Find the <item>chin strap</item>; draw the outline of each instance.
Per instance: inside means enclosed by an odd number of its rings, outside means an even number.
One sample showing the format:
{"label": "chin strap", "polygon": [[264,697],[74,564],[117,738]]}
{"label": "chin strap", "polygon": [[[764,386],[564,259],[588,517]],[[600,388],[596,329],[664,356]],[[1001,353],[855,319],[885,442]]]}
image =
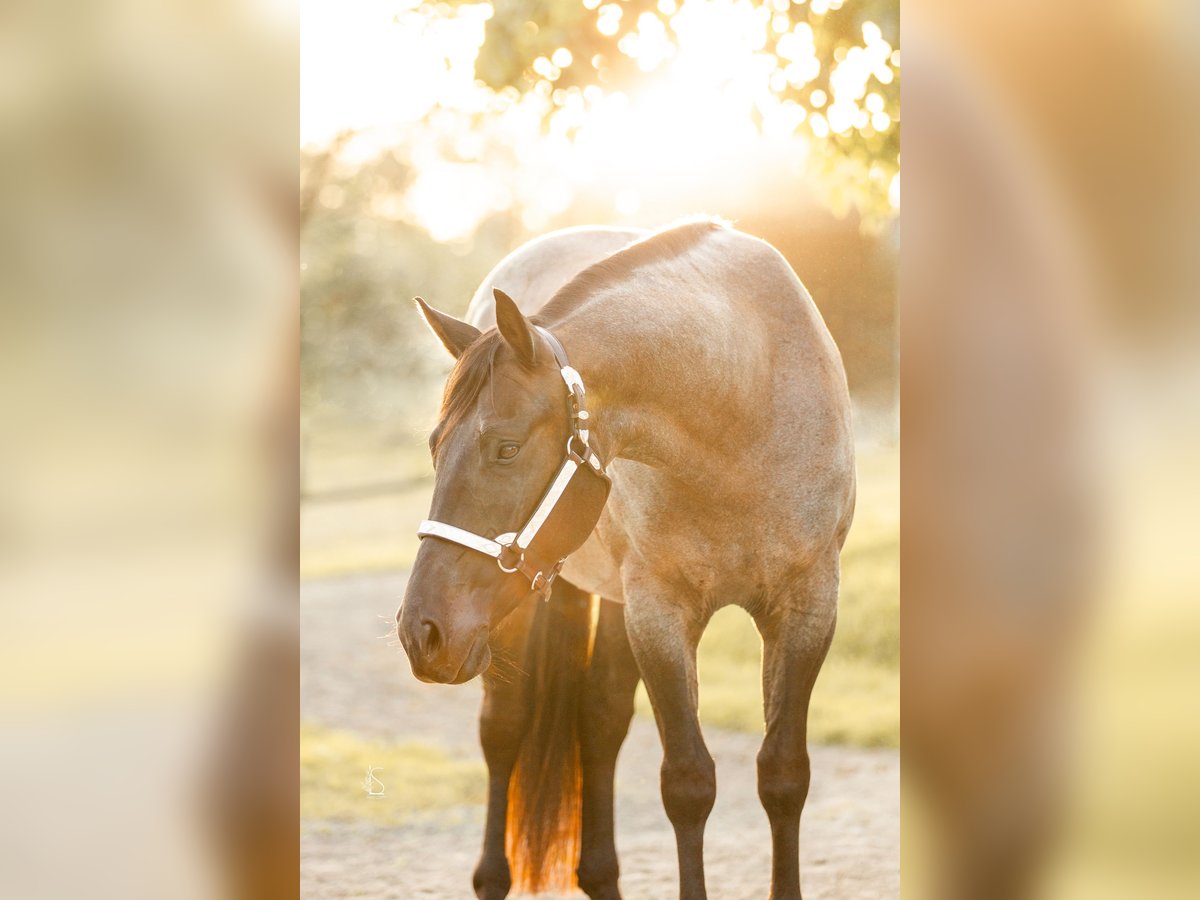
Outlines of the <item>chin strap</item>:
{"label": "chin strap", "polygon": [[547,569],[539,568],[527,559],[526,552],[561,498],[574,476],[583,468],[590,469],[596,476],[609,479],[602,463],[590,446],[590,417],[585,404],[586,394],[582,378],[568,363],[565,349],[553,334],[541,326],[534,326],[546,340],[554,355],[569,396],[572,433],[567,442],[566,457],[531,516],[519,532],[511,532],[488,538],[450,524],[429,520],[422,521],[417,531],[419,538],[431,537],[459,545],[495,559],[499,568],[506,573],[518,573],[530,582],[531,590],[545,599],[549,598],[551,586],[565,562],[565,556]]}

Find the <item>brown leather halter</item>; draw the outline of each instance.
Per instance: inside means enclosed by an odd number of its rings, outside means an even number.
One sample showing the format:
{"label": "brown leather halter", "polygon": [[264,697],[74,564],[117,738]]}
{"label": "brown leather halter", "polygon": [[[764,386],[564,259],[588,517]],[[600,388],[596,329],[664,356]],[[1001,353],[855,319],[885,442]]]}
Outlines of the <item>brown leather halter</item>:
{"label": "brown leather halter", "polygon": [[502,572],[519,574],[530,582],[531,590],[545,599],[549,598],[551,586],[565,562],[565,557],[554,561],[548,566],[534,561],[538,555],[533,543],[539,531],[561,498],[574,477],[583,471],[612,483],[605,469],[590,445],[590,417],[585,404],[586,394],[582,378],[569,364],[564,347],[553,334],[541,326],[534,326],[550,345],[568,392],[571,433],[567,442],[565,459],[529,519],[520,530],[488,538],[450,524],[429,520],[422,521],[417,532],[420,538],[431,537],[460,545],[493,558]]}

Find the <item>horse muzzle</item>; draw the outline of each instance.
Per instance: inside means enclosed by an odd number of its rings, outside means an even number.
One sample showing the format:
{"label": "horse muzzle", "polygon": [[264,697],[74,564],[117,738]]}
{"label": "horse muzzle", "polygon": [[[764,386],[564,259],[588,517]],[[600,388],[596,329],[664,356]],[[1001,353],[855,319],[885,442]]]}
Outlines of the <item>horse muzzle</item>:
{"label": "horse muzzle", "polygon": [[471,628],[458,628],[416,611],[410,614],[405,604],[398,616],[398,637],[408,656],[414,676],[420,680],[429,683],[460,684],[470,680],[485,671],[491,663],[491,652],[488,642],[489,630],[486,624],[479,624]]}

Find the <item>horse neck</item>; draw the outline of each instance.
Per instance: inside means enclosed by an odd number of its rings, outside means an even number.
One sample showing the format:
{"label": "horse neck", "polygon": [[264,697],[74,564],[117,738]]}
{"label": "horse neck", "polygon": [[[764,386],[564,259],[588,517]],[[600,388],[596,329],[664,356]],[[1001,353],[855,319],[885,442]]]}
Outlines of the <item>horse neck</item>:
{"label": "horse neck", "polygon": [[606,462],[622,457],[653,465],[686,466],[699,459],[712,459],[713,449],[728,441],[730,428],[738,428],[736,411],[726,402],[733,373],[725,372],[711,349],[722,337],[705,332],[702,322],[680,310],[673,317],[662,303],[648,302],[645,297],[630,290],[612,289],[586,302],[551,328],[568,349],[572,366],[580,372],[587,388],[588,407],[594,418],[596,446]]}

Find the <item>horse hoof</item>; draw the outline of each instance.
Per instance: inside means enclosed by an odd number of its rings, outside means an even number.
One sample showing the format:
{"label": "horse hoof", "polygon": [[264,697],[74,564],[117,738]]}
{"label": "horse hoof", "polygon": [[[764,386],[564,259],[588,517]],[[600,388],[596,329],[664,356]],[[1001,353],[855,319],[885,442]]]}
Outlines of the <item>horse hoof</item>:
{"label": "horse hoof", "polygon": [[475,884],[475,892],[478,900],[505,900],[509,892],[509,887],[501,884],[493,883],[488,884]]}

